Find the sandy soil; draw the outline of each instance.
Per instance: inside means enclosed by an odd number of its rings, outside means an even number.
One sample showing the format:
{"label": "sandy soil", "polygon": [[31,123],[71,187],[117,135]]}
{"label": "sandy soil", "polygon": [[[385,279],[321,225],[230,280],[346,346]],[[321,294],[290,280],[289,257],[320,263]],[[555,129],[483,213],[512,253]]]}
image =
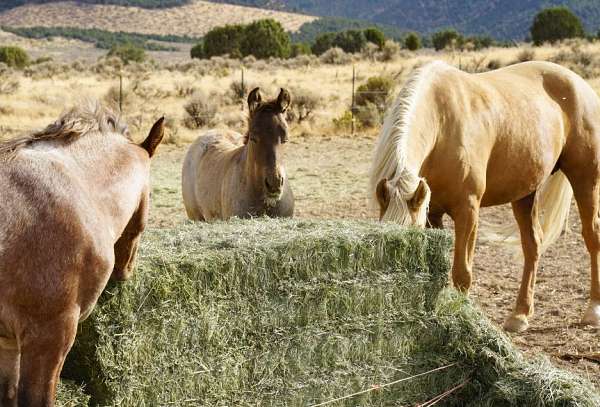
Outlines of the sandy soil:
{"label": "sandy soil", "polygon": [[[549,357],[553,363],[583,375],[600,387],[600,364],[584,360],[564,361],[565,355],[600,353],[599,329],[579,326],[578,322],[586,306],[589,283],[589,259],[580,235],[579,219],[574,207],[571,216],[571,230],[544,254],[539,272],[536,299],[536,314],[530,321],[531,328],[526,333],[510,335],[515,344],[532,357]],[[373,136],[329,138],[325,137],[292,138],[286,152],[286,166],[296,197],[296,216],[315,218],[374,218],[374,214],[368,208],[365,191],[371,151],[374,141]],[[501,325],[512,308],[520,280],[522,261],[518,248],[484,244],[480,242],[477,247],[474,269],[474,283],[472,297],[495,323]],[[152,226],[166,227],[186,220],[180,196],[180,169],[186,147],[165,147],[160,151],[153,168],[153,208],[150,222]],[[483,209],[482,218],[491,221],[512,221],[510,206]]]}

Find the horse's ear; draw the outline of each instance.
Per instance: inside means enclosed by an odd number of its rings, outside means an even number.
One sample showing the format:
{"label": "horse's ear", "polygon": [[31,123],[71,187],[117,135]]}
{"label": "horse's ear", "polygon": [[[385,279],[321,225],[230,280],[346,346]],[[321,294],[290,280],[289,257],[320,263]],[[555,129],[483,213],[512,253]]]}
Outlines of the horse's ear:
{"label": "horse's ear", "polygon": [[413,196],[408,203],[410,208],[414,210],[418,210],[425,202],[430,191],[428,185],[424,179],[420,179],[416,190],[415,191]]}
{"label": "horse's ear", "polygon": [[387,179],[383,177],[378,183],[376,187],[376,197],[378,202],[380,206],[380,220],[387,210],[391,197],[391,193],[389,185]]}
{"label": "horse's ear", "polygon": [[247,100],[250,113],[251,112],[253,112],[256,108],[262,101],[262,96],[260,92],[260,88],[258,87],[254,89],[249,93],[248,100]]}
{"label": "horse's ear", "polygon": [[162,140],[164,135],[164,117],[162,117],[154,124],[147,138],[142,142],[140,146],[145,149],[148,153],[151,158],[154,154],[156,149]]}
{"label": "horse's ear", "polygon": [[291,96],[289,92],[285,89],[281,87],[280,93],[277,100],[277,104],[281,113],[284,113],[289,107],[291,103]]}

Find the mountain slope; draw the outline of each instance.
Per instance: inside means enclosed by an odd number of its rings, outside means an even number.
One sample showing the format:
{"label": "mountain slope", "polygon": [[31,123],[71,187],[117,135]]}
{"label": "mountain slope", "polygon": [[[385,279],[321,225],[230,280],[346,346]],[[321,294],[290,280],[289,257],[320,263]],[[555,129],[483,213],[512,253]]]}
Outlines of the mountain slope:
{"label": "mountain slope", "polygon": [[509,39],[523,39],[528,33],[533,16],[541,9],[553,5],[566,5],[581,17],[589,31],[596,32],[600,25],[600,0],[472,0],[468,1],[460,0],[299,0],[223,0],[227,2],[256,6],[297,11],[320,16],[335,16],[368,20],[397,26],[404,29],[428,33],[447,27],[452,27],[469,34],[488,34],[498,38]]}
{"label": "mountain slope", "polygon": [[96,28],[101,30],[130,32],[144,34],[155,34],[200,37],[213,27],[228,24],[247,23],[264,18],[273,18],[281,22],[286,30],[295,31],[306,22],[314,21],[315,17],[285,12],[223,4],[194,0],[188,4],[176,7],[156,9],[94,4],[83,4],[76,2],[53,2],[42,4],[35,4],[35,2],[0,12],[0,26],[27,27],[39,26],[54,27]]}

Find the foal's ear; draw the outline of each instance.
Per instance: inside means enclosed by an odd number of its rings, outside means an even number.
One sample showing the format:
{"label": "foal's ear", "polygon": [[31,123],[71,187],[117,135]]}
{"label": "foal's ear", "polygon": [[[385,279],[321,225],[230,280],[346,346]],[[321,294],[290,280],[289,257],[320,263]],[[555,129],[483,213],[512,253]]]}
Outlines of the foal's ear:
{"label": "foal's ear", "polygon": [[413,196],[408,203],[409,207],[414,210],[419,209],[425,202],[430,191],[429,187],[424,179],[420,179],[416,190],[415,191]]}
{"label": "foal's ear", "polygon": [[260,92],[260,88],[258,87],[254,89],[249,93],[248,100],[247,100],[250,113],[251,112],[253,112],[256,108],[262,101],[262,96]]}
{"label": "foal's ear", "polygon": [[382,178],[378,183],[376,187],[376,197],[378,202],[380,206],[380,212],[382,216],[387,209],[389,205],[391,194],[390,188],[388,182],[386,178]]}
{"label": "foal's ear", "polygon": [[162,117],[154,124],[147,138],[142,142],[140,146],[145,149],[148,153],[151,158],[154,154],[156,149],[162,140],[164,135],[164,117]]}
{"label": "foal's ear", "polygon": [[281,113],[284,113],[289,107],[291,103],[291,96],[289,92],[285,89],[281,87],[280,93],[277,100],[277,104]]}

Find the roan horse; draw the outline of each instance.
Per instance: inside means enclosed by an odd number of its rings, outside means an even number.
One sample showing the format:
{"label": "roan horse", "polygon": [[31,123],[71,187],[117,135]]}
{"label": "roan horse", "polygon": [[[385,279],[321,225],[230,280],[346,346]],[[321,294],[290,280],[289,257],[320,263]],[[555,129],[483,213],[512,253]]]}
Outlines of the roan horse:
{"label": "roan horse", "polygon": [[42,131],[29,136],[0,144],[0,406],[54,406],[55,391],[64,360],[74,341],[78,323],[90,314],[109,278],[124,280],[131,275],[140,235],[145,226],[149,204],[149,162],[163,136],[163,119],[157,122],[141,146],[130,142],[125,125],[110,111],[98,104],[91,102],[85,106],[73,109]]}
{"label": "roan horse", "polygon": [[555,64],[543,62],[527,62],[480,74],[466,73],[437,60],[425,65],[413,73],[388,113],[375,150],[370,179],[370,195],[379,205],[381,219],[422,226],[429,220],[431,226],[441,227],[443,214],[448,214],[455,223],[455,243],[452,275],[454,286],[466,292],[471,286],[473,257],[480,207],[511,203],[519,229],[524,257],[523,277],[515,308],[503,326],[510,331],[522,331],[528,328],[528,319],[533,313],[535,275],[541,253],[561,232],[565,224],[573,192],[580,212],[584,240],[591,257],[591,279],[590,302],[581,322],[600,326],[600,286],[598,265],[600,248],[599,198],[600,186],[600,100],[590,86],[576,74]]}
{"label": "roan horse", "polygon": [[291,102],[290,94],[283,88],[276,100],[263,103],[259,88],[255,88],[248,96],[249,117],[248,130],[246,137],[232,131],[213,130],[199,137],[190,147],[185,158],[182,171],[182,191],[184,204],[189,218],[193,220],[203,220],[226,219],[236,216],[241,218],[254,216],[293,217],[294,199],[281,159],[282,145],[288,141],[288,130],[284,115]]}

